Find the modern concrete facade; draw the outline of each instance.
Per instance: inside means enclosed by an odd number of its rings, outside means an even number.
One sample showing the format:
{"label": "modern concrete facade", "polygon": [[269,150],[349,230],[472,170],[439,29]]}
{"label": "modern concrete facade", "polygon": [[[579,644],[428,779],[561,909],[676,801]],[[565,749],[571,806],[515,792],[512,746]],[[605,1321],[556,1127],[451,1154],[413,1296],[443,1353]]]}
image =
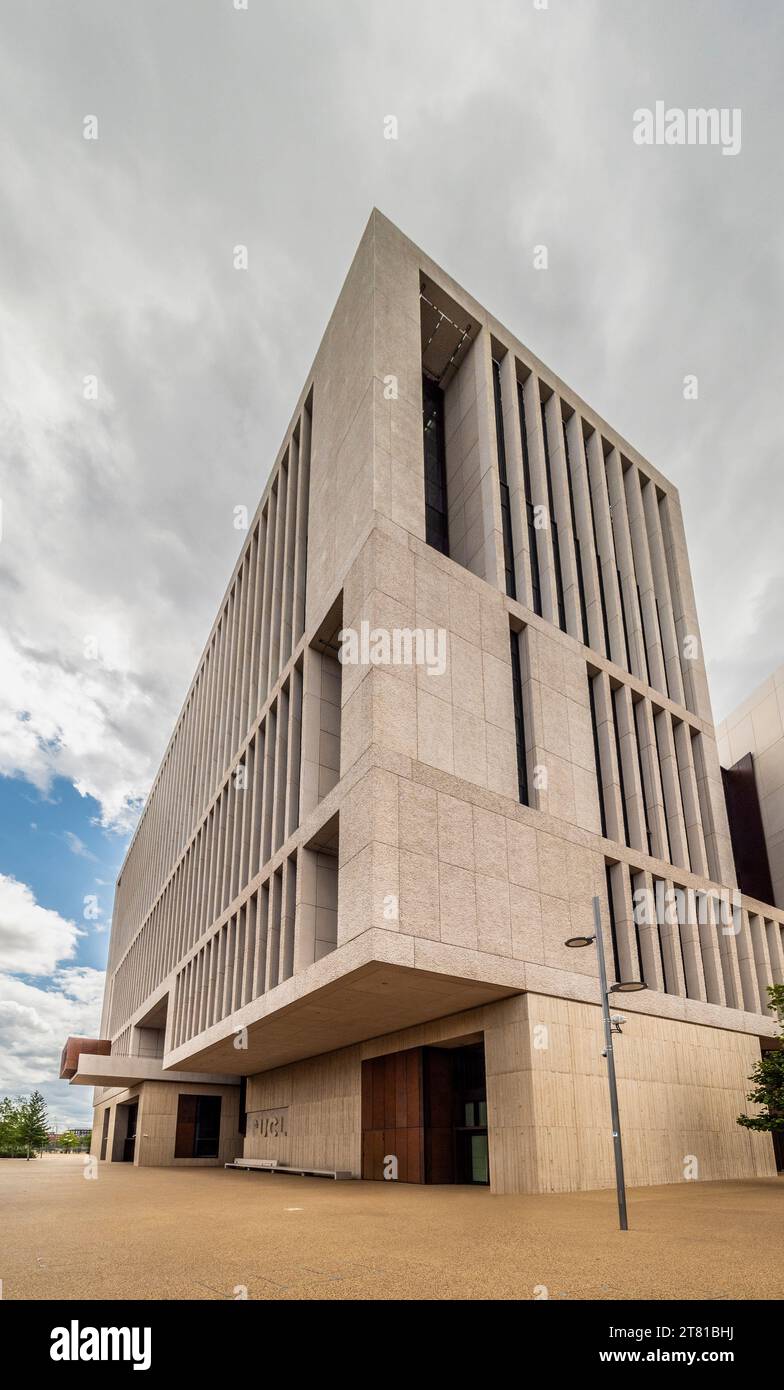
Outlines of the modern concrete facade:
{"label": "modern concrete facade", "polygon": [[[746,791],[739,809],[739,818],[755,822],[755,836],[750,851],[762,861],[761,874],[767,872],[769,881],[766,885],[772,900],[778,907],[784,907],[784,666],[780,666],[717,727],[717,740],[721,765],[730,775],[730,787],[735,776]],[[747,848],[741,841],[741,854]],[[742,828],[739,824],[737,833],[742,836]],[[752,866],[760,871],[759,863]]]}
{"label": "modern concrete facade", "polygon": [[[591,931],[593,895],[601,899],[610,979],[644,979],[646,991],[613,999],[627,1018],[615,1049],[629,1183],[774,1174],[771,1139],[737,1127],[751,1066],[775,1034],[765,985],[784,980],[784,911],[739,894],[677,489],[379,212],[372,213],[266,486],[118,880],[101,1039],[79,1048],[71,1081],[95,1086],[94,1152],[144,1163],[219,1162],[236,1154],[379,1179],[396,1166],[399,1181],[488,1181],[494,1192],[565,1190],[614,1181],[595,951],[567,949],[566,938]],[[721,898],[735,902],[734,919],[720,920]],[[198,1111],[194,1097],[221,1098]]]}

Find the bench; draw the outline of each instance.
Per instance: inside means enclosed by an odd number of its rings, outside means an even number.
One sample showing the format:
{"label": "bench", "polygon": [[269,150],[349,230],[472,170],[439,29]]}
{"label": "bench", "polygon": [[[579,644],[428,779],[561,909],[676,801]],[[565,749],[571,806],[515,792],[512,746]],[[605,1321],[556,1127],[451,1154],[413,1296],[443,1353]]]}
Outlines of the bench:
{"label": "bench", "polygon": [[224,1165],[225,1169],[240,1169],[292,1174],[302,1176],[326,1177],[336,1180],[348,1180],[352,1178],[352,1172],[343,1170],[325,1170],[305,1167],[281,1165],[276,1159],[238,1159]]}

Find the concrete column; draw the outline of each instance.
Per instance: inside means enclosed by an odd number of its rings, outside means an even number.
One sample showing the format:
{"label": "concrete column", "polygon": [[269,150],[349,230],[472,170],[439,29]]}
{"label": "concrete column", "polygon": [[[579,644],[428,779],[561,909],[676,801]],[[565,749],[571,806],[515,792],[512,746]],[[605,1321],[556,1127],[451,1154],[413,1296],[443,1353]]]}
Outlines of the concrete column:
{"label": "concrete column", "polygon": [[698,898],[698,929],[706,992],[708,1002],[724,1006],[727,1001],[722,967],[719,932],[714,903],[710,897],[701,893]]}
{"label": "concrete column", "polygon": [[667,687],[670,698],[676,703],[685,704],[681,657],[673,610],[664,539],[662,533],[656,484],[650,481],[642,484],[641,492],[649,547],[649,553],[655,589],[666,674]]}
{"label": "concrete column", "polygon": [[627,659],[617,571],[617,567],[601,436],[596,429],[587,439],[586,450],[590,485],[592,494],[601,572],[606,605],[611,650],[608,656],[623,670],[627,670]]}
{"label": "concrete column", "polygon": [[297,505],[297,518],[293,620],[293,647],[297,644],[304,631],[305,618],[308,518],[311,438],[311,416],[307,404],[300,418],[299,463]]}
{"label": "concrete column", "polygon": [[516,367],[513,353],[508,351],[500,362],[501,384],[507,478],[509,487],[516,585],[518,602],[533,611],[533,602],[523,463],[518,404]]}
{"label": "concrete column", "polygon": [[545,403],[545,408],[553,498],[558,531],[565,615],[567,631],[579,641],[584,642],[573,532],[572,527],[563,432],[563,422],[560,399],[554,391]]}
{"label": "concrete column", "polygon": [[[531,372],[525,382],[523,388],[532,493],[531,501],[535,510],[535,525],[536,529],[543,617],[558,627],[559,619],[547,485],[544,454],[539,386],[537,377]],[[539,524],[542,518],[547,518],[547,527]]]}
{"label": "concrete column", "polygon": [[697,906],[695,894],[689,890],[678,896],[680,933],[683,961],[688,997],[705,1002],[707,997],[697,917]]}
{"label": "concrete column", "polygon": [[587,619],[589,645],[596,651],[609,657],[609,653],[605,651],[605,642],[597,557],[594,544],[589,487],[582,422],[580,417],[575,411],[566,424],[576,524],[581,557]]}
{"label": "concrete column", "polygon": [[470,568],[495,587],[505,592],[505,572],[495,411],[491,342],[489,333],[482,329],[466,364],[467,370],[472,363],[476,376],[476,393],[480,472],[481,520],[484,560],[483,564],[469,564]]}
{"label": "concrete column", "polygon": [[680,721],[674,724],[674,740],[681,785],[683,813],[692,872],[701,877],[708,877],[709,873],[700,810],[698,789],[692,753],[690,726]]}
{"label": "concrete column", "polygon": [[648,819],[651,835],[653,856],[664,861],[669,861],[670,855],[668,844],[666,816],[652,708],[648,700],[642,699],[635,706],[640,758],[643,770]]}
{"label": "concrete column", "polygon": [[741,907],[741,929],[736,939],[737,956],[743,1002],[737,1005],[752,1013],[760,1013],[759,991],[755,958],[748,909]]}
{"label": "concrete column", "polygon": [[773,982],[771,959],[769,955],[764,919],[755,912],[749,912],[749,922],[753,956],[757,979],[760,1004],[760,1012],[767,1015],[769,1011],[769,1000],[766,987]]}
{"label": "concrete column", "polygon": [[650,684],[647,671],[645,644],[637,588],[637,581],[628,520],[621,458],[617,449],[613,448],[607,457],[607,478],[609,502],[612,509],[612,528],[618,565],[621,575],[629,645],[633,673],[646,684]]}
{"label": "concrete column", "polygon": [[687,706],[702,719],[713,723],[700,633],[697,618],[681,510],[677,497],[668,493],[660,500],[659,511],[665,548]]}
{"label": "concrete column", "polygon": [[652,877],[646,870],[634,875],[634,894],[640,894],[637,903],[633,902],[642,959],[643,977],[649,988],[664,993],[666,989],[664,978]]}
{"label": "concrete column", "polygon": [[664,694],[668,693],[663,650],[658,615],[656,595],[643,506],[639,471],[633,464],[624,475],[627,511],[634,555],[635,567],[640,594],[644,638],[646,646],[650,684]]}
{"label": "concrete column", "polygon": [[687,990],[681,953],[680,926],[677,910],[677,900],[672,881],[668,879],[664,881],[664,909],[660,916],[660,935],[665,976],[669,993],[685,997]]}
{"label": "concrete column", "polygon": [[728,923],[724,921],[720,904],[714,901],[710,903],[716,923],[727,1007],[744,1009],[743,992],[739,966],[738,937],[735,930],[736,922]]}
{"label": "concrete column", "polygon": [[771,965],[771,983],[776,984],[784,983],[784,943],[781,926],[778,920],[766,920],[764,925],[767,939],[769,957]]}
{"label": "concrete column", "polygon": [[669,712],[663,710],[653,715],[657,734],[661,777],[672,863],[688,871],[690,867],[687,838],[674,736]]}
{"label": "concrete column", "polygon": [[692,752],[698,791],[702,823],[711,878],[718,884],[737,887],[737,880],[715,738],[701,731],[692,737]]}
{"label": "concrete column", "polygon": [[593,680],[594,701],[597,726],[597,736],[604,793],[604,805],[607,830],[607,838],[621,845],[625,842],[622,796],[614,729],[614,715],[609,677],[606,672],[600,671]]}
{"label": "concrete column", "polygon": [[[624,863],[618,863],[610,867],[610,878],[613,896],[613,908],[620,975],[621,980],[639,979],[641,966],[638,960],[636,937],[632,908],[631,887],[628,868]],[[618,982],[611,978],[610,983]]]}
{"label": "concrete column", "polygon": [[[620,745],[627,816],[631,846],[648,855],[645,811],[646,791],[640,780],[640,767],[637,754],[638,739],[630,688],[622,684],[614,693],[613,701]],[[644,770],[645,760],[640,749]]]}

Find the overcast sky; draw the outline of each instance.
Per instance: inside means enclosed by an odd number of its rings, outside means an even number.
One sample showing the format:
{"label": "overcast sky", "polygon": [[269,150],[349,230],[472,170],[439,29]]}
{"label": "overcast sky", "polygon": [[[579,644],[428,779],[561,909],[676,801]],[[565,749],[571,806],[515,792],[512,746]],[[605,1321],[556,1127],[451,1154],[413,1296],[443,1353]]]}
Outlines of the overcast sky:
{"label": "overcast sky", "polygon": [[[88,1114],[90,1096],[48,1081],[65,1032],[96,1028],[113,879],[141,799],[147,792],[239,548],[233,507],[254,509],[370,209],[375,203],[674,481],[681,491],[716,718],[724,715],[784,658],[783,476],[780,439],[784,257],[781,155],[784,6],[759,0],[551,0],[543,11],[530,0],[284,0],[247,0],[247,11],[222,0],[4,0],[0,49],[3,205],[0,220],[2,439],[0,575],[0,905],[0,1094],[40,1084],[68,1120]],[[632,140],[634,110],[667,106],[740,108],[743,146],[735,158],[714,147],[639,147]],[[248,271],[233,269],[233,247],[248,245]],[[548,246],[549,269],[534,270],[533,246]],[[698,377],[699,399],[683,400],[685,375]],[[97,117],[98,140],[83,139],[85,117]],[[387,115],[398,117],[398,140],[383,138]],[[80,903],[95,894],[98,915],[84,918]],[[83,397],[87,376],[97,377],[97,400]]]}

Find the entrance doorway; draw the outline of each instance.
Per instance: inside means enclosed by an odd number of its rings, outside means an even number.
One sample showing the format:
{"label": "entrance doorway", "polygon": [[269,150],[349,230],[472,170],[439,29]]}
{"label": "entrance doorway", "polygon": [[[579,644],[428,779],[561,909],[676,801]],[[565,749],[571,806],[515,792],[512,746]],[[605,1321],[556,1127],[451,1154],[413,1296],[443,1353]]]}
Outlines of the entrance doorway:
{"label": "entrance doorway", "polygon": [[486,1185],[490,1184],[484,1042],[480,1035],[436,1046],[415,1048],[370,1059],[362,1064],[362,1177],[373,1180],[395,1177],[397,1181],[414,1183]]}
{"label": "entrance doorway", "polygon": [[456,1108],[455,1143],[456,1182],[489,1185],[489,1161],[484,1044],[479,1045],[458,1049],[454,1056],[454,1080],[453,1085]]}
{"label": "entrance doorway", "polygon": [[138,1115],[138,1100],[127,1106],[127,1127],[123,1147],[122,1161],[134,1163],[135,1149]]}
{"label": "entrance doorway", "polygon": [[108,1106],[103,1114],[100,1148],[100,1159],[105,1161],[107,1153],[107,1144],[109,1127],[110,1113],[110,1109]]}

